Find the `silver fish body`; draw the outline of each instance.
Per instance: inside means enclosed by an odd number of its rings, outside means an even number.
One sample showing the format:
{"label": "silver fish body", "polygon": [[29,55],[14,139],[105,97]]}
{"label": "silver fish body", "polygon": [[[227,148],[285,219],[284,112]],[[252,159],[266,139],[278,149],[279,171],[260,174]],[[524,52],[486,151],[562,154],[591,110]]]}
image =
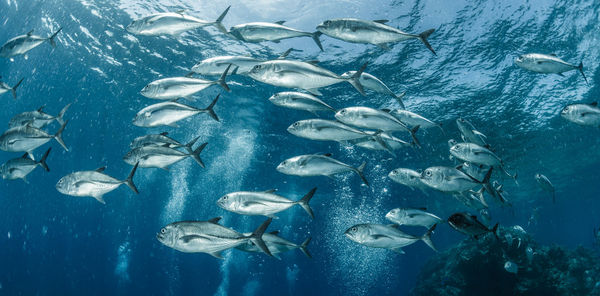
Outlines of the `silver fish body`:
{"label": "silver fish body", "polygon": [[399,225],[416,226],[422,226],[428,229],[434,225],[444,221],[435,215],[425,211],[425,210],[406,208],[397,208],[389,211],[386,215],[386,219],[394,223]]}
{"label": "silver fish body", "polygon": [[502,160],[498,156],[488,149],[473,143],[458,143],[450,148],[450,152],[453,156],[457,158],[471,163],[484,165],[489,167],[502,166]]}
{"label": "silver fish body", "polygon": [[298,110],[302,110],[310,112],[314,114],[321,111],[331,111],[336,112],[336,110],[318,98],[310,94],[303,93],[299,92],[282,92],[272,95],[268,100],[275,105],[282,107],[294,109]]}
{"label": "silver fish body", "polygon": [[33,34],[33,29],[25,35],[21,35],[13,38],[7,41],[0,49],[0,57],[10,58],[11,57],[24,54],[46,41],[50,42],[51,46],[54,47],[56,46],[54,40],[55,36],[63,29],[61,28],[48,38],[41,37]]}
{"label": "silver fish body", "polygon": [[160,100],[170,100],[180,98],[187,98],[211,86],[219,83],[219,81],[212,81],[198,78],[186,77],[173,77],[171,78],[166,78],[154,81],[144,87],[140,93],[144,96],[148,98]]}
{"label": "silver fish body", "polygon": [[225,210],[239,214],[246,215],[261,215],[269,217],[274,217],[274,214],[284,211],[295,205],[299,205],[303,207],[312,218],[314,214],[308,205],[308,203],[316,190],[316,187],[303,198],[297,201],[293,201],[280,195],[275,194],[273,190],[258,192],[252,192],[244,191],[229,193],[223,196],[217,200],[217,205]]}
{"label": "silver fish body", "polygon": [[467,191],[479,184],[478,182],[463,172],[455,168],[449,167],[438,166],[427,168],[421,175],[421,181],[428,186],[437,190],[445,192],[462,192]]}
{"label": "silver fish body", "polygon": [[230,28],[229,34],[237,39],[245,42],[256,43],[266,41],[278,42],[284,39],[299,37],[311,37],[322,51],[323,49],[319,39],[320,33],[314,33],[306,32],[291,28],[283,25],[283,22],[276,23],[258,22],[254,22],[252,23],[248,23],[236,25]]}
{"label": "silver fish body", "polygon": [[391,171],[388,175],[390,179],[398,183],[409,187],[421,189],[427,186],[421,181],[421,173],[411,169],[403,168],[398,168]]}
{"label": "silver fish body", "polygon": [[422,240],[433,249],[435,249],[430,239],[432,228],[424,236],[420,237],[412,236],[401,231],[394,226],[377,224],[359,224],[353,226],[346,230],[345,235],[351,240],[355,242],[369,247],[389,249],[399,253],[404,253],[401,248],[412,244],[420,240]]}
{"label": "silver fish body", "polygon": [[[307,246],[311,239],[310,237],[305,240],[302,244],[296,244],[288,240],[278,236],[278,231],[270,233],[266,233],[263,235],[263,239],[268,248],[274,257],[279,258],[279,254],[282,253],[297,249],[301,250],[307,257],[312,258],[312,257],[308,251]],[[255,253],[262,252],[260,248],[255,245],[252,241],[247,241],[247,242],[236,247],[236,249],[247,252],[251,252]],[[244,233],[245,237],[252,233]]]}
{"label": "silver fish body", "polygon": [[305,176],[326,176],[331,177],[334,175],[351,171],[356,172],[361,178],[366,185],[369,185],[363,174],[363,170],[366,164],[365,162],[357,168],[355,168],[332,158],[329,154],[322,155],[316,154],[312,155],[301,155],[285,160],[278,165],[276,169],[280,172],[288,175]]}
{"label": "silver fish body", "polygon": [[192,67],[192,72],[202,75],[221,75],[226,69],[229,65],[233,65],[235,70],[236,74],[245,75],[256,65],[264,61],[256,58],[244,56],[220,56],[216,57],[210,58],[204,60],[197,64]]}
{"label": "silver fish body", "polygon": [[600,109],[596,103],[592,103],[590,104],[574,104],[566,106],[561,112],[561,117],[576,124],[586,126],[591,126],[600,127]]}
{"label": "silver fish body", "polygon": [[36,128],[40,129],[45,127],[51,123],[55,121],[62,125],[64,122],[63,116],[70,106],[72,104],[67,104],[60,112],[57,116],[53,116],[44,112],[43,111],[43,107],[40,107],[38,110],[25,112],[18,114],[11,118],[9,122],[9,127],[12,128],[26,125],[28,124]]}
{"label": "silver fish body", "polygon": [[17,179],[21,179],[27,183],[26,176],[33,171],[36,167],[41,166],[47,171],[50,171],[46,163],[46,160],[51,148],[49,148],[39,162],[32,159],[31,155],[28,153],[19,158],[15,158],[8,161],[1,166],[0,167],[0,173],[3,179],[13,180]]}
{"label": "silver fish body", "polygon": [[320,119],[310,119],[298,121],[289,126],[287,130],[292,134],[301,137],[313,140],[332,141],[346,141],[365,137],[369,135],[367,133],[336,121]]}
{"label": "silver fish body", "polygon": [[474,126],[470,122],[463,118],[458,118],[456,121],[459,130],[464,141],[476,144],[483,147],[489,147],[485,140],[486,136],[480,132],[476,130]]}
{"label": "silver fish body", "polygon": [[66,121],[55,135],[50,135],[44,131],[36,128],[30,125],[22,126],[11,128],[4,132],[0,137],[0,149],[9,152],[30,152],[53,139],[56,139],[67,152],[69,150],[64,143],[61,136],[66,125]]}
{"label": "silver fish body", "polygon": [[228,33],[221,23],[230,8],[229,6],[219,17],[216,21],[213,22],[204,20],[191,16],[183,14],[183,12],[173,12],[159,13],[151,15],[135,20],[126,27],[126,30],[130,33],[138,35],[151,36],[170,35],[177,36],[186,31],[195,29],[211,25],[214,26],[223,33]]}
{"label": "silver fish body", "polygon": [[335,115],[336,119],[345,124],[351,125],[356,127],[374,130],[391,131],[411,131],[408,127],[388,112],[367,107],[350,107],[339,110]]}
{"label": "silver fish body", "polygon": [[541,54],[537,53],[530,53],[528,54],[524,54],[515,59],[515,64],[520,67],[527,70],[539,73],[550,74],[560,74],[572,70],[579,70],[582,75],[587,83],[587,79],[583,71],[583,67],[582,62],[578,65],[571,64],[566,62],[554,55]]}
{"label": "silver fish body", "polygon": [[218,95],[206,109],[200,109],[173,101],[163,102],[151,105],[144,108],[138,112],[132,122],[135,125],[141,127],[154,127],[163,125],[177,127],[176,122],[200,113],[207,113],[218,122],[219,120],[213,110],[213,108],[219,97]]}

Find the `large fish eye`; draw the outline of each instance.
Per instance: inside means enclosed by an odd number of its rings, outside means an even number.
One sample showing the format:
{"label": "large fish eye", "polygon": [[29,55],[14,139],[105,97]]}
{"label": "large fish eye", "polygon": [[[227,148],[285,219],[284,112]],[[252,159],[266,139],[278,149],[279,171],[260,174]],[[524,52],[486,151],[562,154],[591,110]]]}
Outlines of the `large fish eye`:
{"label": "large fish eye", "polygon": [[394,174],[398,174],[398,170],[396,169],[391,172]]}
{"label": "large fish eye", "polygon": [[227,200],[228,198],[228,197],[226,194],[223,198],[223,200]]}
{"label": "large fish eye", "polygon": [[283,160],[282,165],[286,165],[287,163],[287,161],[284,161]]}
{"label": "large fish eye", "polygon": [[299,125],[298,121],[297,123],[296,121],[293,125],[294,127],[298,127]]}
{"label": "large fish eye", "polygon": [[346,112],[346,110],[344,109],[340,111],[340,114],[345,114]]}
{"label": "large fish eye", "polygon": [[432,174],[433,173],[429,170],[428,169],[425,173],[426,176],[431,176]]}
{"label": "large fish eye", "polygon": [[352,227],[351,230],[352,232],[356,232],[357,231],[357,227]]}
{"label": "large fish eye", "polygon": [[166,229],[164,228],[162,228],[160,232],[162,233],[160,234],[165,234],[166,233]]}

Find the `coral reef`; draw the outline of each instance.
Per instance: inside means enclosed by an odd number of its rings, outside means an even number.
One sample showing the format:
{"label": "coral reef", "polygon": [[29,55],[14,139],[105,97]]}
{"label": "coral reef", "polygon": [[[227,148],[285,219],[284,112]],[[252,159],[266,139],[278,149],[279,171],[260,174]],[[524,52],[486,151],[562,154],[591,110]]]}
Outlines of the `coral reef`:
{"label": "coral reef", "polygon": [[[456,246],[433,257],[424,267],[418,277],[416,286],[411,292],[412,296],[428,295],[551,295],[600,295],[600,258],[590,250],[580,247],[570,250],[557,246],[540,246],[519,225],[509,228],[501,227],[498,239],[491,234],[487,234],[477,240],[469,237]],[[508,261],[519,266],[516,274],[504,268]]]}

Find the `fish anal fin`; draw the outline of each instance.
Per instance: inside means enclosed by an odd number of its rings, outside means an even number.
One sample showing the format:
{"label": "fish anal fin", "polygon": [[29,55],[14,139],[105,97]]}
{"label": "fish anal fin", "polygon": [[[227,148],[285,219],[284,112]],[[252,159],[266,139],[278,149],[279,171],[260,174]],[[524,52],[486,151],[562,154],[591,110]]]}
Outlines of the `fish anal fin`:
{"label": "fish anal fin", "polygon": [[264,193],[273,193],[277,191],[277,189],[272,189],[264,191]]}
{"label": "fish anal fin", "polygon": [[94,198],[99,202],[103,204],[106,204],[105,200],[104,200],[102,195],[96,195],[98,196],[93,196],[93,198]]}
{"label": "fish anal fin", "polygon": [[100,167],[95,170],[97,172],[102,173],[106,168],[106,166],[102,166],[104,167]]}
{"label": "fish anal fin", "polygon": [[278,21],[274,22],[274,23],[280,25],[282,25],[287,21],[282,20]]}
{"label": "fish anal fin", "polygon": [[219,224],[217,223],[223,218],[221,217],[217,217],[207,220],[207,222],[215,224]]}
{"label": "fish anal fin", "polygon": [[207,253],[210,255],[216,258],[220,259],[224,259],[222,255],[222,253],[220,250],[219,252]]}
{"label": "fish anal fin", "polygon": [[316,89],[306,89],[306,91],[307,91],[314,95],[318,96],[322,96],[322,94],[319,90],[315,88]]}
{"label": "fish anal fin", "polygon": [[380,23],[380,24],[384,24],[390,21],[385,19],[381,19],[379,20],[373,20],[373,22]]}
{"label": "fish anal fin", "polygon": [[405,254],[405,252],[401,249],[403,248],[392,248],[394,249],[389,249],[399,254]]}

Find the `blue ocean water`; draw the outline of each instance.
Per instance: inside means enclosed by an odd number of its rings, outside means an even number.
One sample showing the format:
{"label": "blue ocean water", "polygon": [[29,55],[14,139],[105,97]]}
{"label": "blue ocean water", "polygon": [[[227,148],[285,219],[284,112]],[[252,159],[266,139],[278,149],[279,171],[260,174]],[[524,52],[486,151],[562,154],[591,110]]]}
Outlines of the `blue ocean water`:
{"label": "blue ocean water", "polygon": [[[44,43],[23,56],[0,60],[1,79],[11,85],[24,76],[16,101],[8,93],[1,96],[0,122],[6,122],[16,114],[45,106],[46,113],[57,114],[66,104],[73,103],[65,117],[70,120],[62,136],[70,149],[67,153],[54,141],[35,151],[37,159],[50,145],[49,173],[38,168],[28,176],[28,182],[0,181],[0,295],[407,295],[414,286],[419,270],[435,253],[421,242],[405,248],[406,255],[359,245],[344,237],[345,229],[357,223],[387,223],[383,215],[394,207],[425,207],[443,218],[467,208],[450,196],[430,190],[427,195],[392,182],[386,174],[397,167],[420,169],[435,165],[454,165],[448,158],[447,138],[460,138],[454,120],[458,117],[468,118],[484,134],[510,170],[519,173],[519,186],[507,178],[501,180],[513,207],[491,206],[492,221],[507,226],[520,225],[540,243],[595,248],[592,230],[600,225],[598,201],[600,130],[571,124],[558,116],[565,105],[577,102],[591,103],[597,99],[598,23],[600,3],[593,1],[409,1],[120,1],[6,1],[0,2],[0,43],[34,29],[36,34],[48,36],[62,26],[55,49]],[[238,75],[227,80],[233,92],[225,93],[217,85],[198,94],[193,106],[206,107],[219,92],[222,98],[215,107],[220,123],[202,114],[181,122],[179,128],[139,128],[130,123],[141,108],[156,102],[140,96],[141,87],[158,78],[184,75],[200,60],[219,55],[250,55],[270,60],[291,47],[302,51],[291,52],[292,59],[319,60],[321,66],[337,73],[355,70],[368,61],[367,71],[384,81],[395,93],[406,91],[406,108],[443,124],[446,135],[434,129],[419,134],[423,149],[404,149],[395,159],[385,152],[375,152],[337,143],[311,141],[290,135],[285,129],[294,121],[314,117],[308,113],[275,107],[266,98],[282,90]],[[299,206],[279,214],[268,229],[281,231],[282,236],[298,243],[311,236],[311,260],[296,250],[282,255],[282,260],[236,251],[226,251],[223,261],[205,254],[186,254],[170,249],[158,242],[155,234],[166,224],[181,220],[204,220],[222,215],[222,224],[249,233],[263,221],[263,217],[243,217],[220,209],[214,201],[230,191],[278,189],[280,194],[298,199],[316,185],[318,189],[311,203],[317,217],[312,221]],[[339,17],[390,20],[389,24],[415,34],[435,27],[429,40],[437,53],[436,57],[417,40],[396,43],[388,51],[371,45],[353,44],[322,36],[323,52],[308,38],[287,39],[279,43],[246,44],[226,37],[213,28],[197,29],[176,37],[134,36],[124,29],[133,20],[152,13],[185,9],[186,13],[213,21],[229,5],[233,6],[224,21],[226,28],[244,22],[286,20],[286,25],[311,32],[323,20]],[[141,193],[137,196],[124,186],[106,195],[106,206],[90,198],[77,198],[60,194],[55,188],[56,181],[70,172],[107,166],[106,173],[122,180],[132,168],[122,160],[133,137],[163,131],[185,142],[197,136],[208,145],[201,155],[207,167],[203,169],[191,160],[184,160],[167,170],[139,169],[134,179]],[[352,166],[367,161],[365,173],[372,186],[362,186],[358,176],[349,174],[334,180],[324,177],[304,178],[284,175],[274,170],[279,162],[294,155],[328,152]],[[513,62],[516,57],[527,52],[553,53],[573,64],[583,63],[589,86],[576,71],[559,75],[540,75],[518,68]],[[360,106],[386,108],[399,106],[392,97],[371,92],[362,97],[348,84],[339,84],[322,89],[322,99],[334,107]],[[438,249],[446,250],[466,238],[446,225],[439,225],[432,238]],[[548,176],[556,188],[556,205],[532,177],[538,172]],[[21,155],[1,152],[1,162]],[[408,229],[417,235],[422,229]]]}

